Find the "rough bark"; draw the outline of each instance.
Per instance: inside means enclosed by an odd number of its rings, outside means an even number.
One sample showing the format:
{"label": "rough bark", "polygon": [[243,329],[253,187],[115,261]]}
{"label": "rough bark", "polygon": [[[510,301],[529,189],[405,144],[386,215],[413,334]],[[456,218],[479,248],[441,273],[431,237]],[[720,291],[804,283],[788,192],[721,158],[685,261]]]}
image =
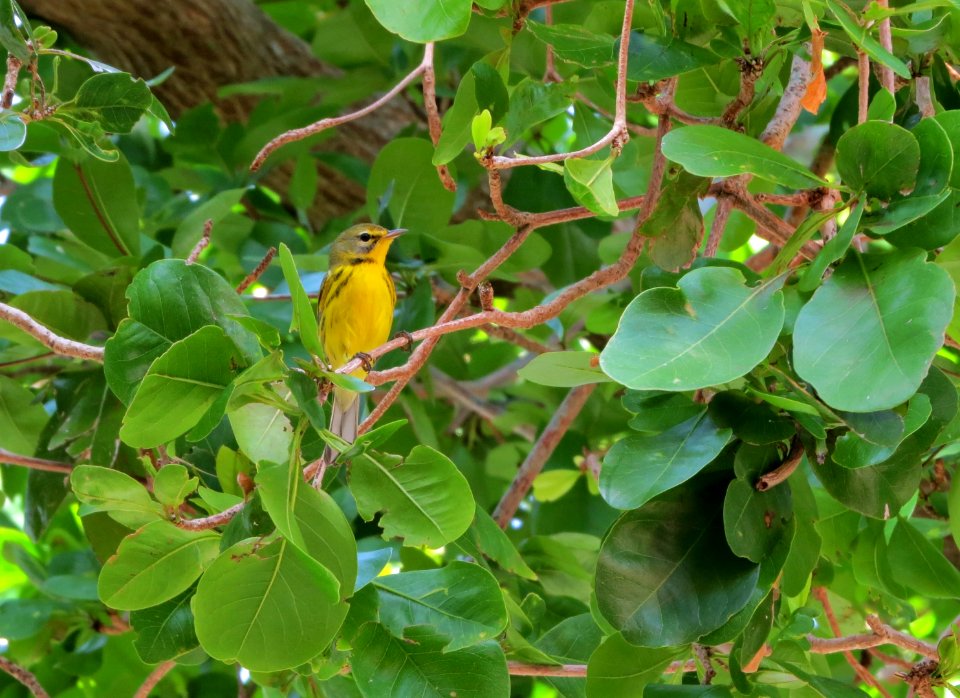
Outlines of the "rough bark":
{"label": "rough bark", "polygon": [[[249,0],[21,0],[21,6],[30,14],[64,30],[104,62],[147,79],[173,66],[176,71],[154,91],[175,119],[182,111],[211,100],[226,120],[243,121],[257,101],[249,97],[217,98],[219,87],[277,76],[338,76],[340,69],[317,60],[306,43],[275,24]],[[371,163],[378,152],[401,128],[418,118],[411,107],[402,100],[396,100],[371,118],[344,125],[320,148],[347,154]],[[354,210],[365,198],[364,188],[320,163],[321,187],[311,217],[316,222]],[[290,166],[275,169],[269,183],[283,191],[290,175]]]}

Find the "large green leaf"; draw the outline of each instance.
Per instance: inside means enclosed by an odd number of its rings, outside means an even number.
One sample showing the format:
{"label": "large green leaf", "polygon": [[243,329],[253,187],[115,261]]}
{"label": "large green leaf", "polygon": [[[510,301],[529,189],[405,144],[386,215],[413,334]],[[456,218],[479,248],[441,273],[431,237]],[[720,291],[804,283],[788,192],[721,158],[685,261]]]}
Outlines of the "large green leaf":
{"label": "large green leaf", "polygon": [[283,538],[264,545],[260,538],[243,540],[224,551],[213,563],[202,577],[192,604],[197,636],[203,649],[214,658],[227,663],[238,662],[252,671],[278,671],[295,667],[317,656],[330,642],[342,623],[347,611],[339,596],[339,583],[329,570]]}
{"label": "large green leaf", "polygon": [[367,5],[381,24],[391,32],[409,41],[423,43],[454,38],[465,33],[470,21],[472,10],[472,0],[420,0],[415,3],[399,3],[392,0],[365,0]]}
{"label": "large green leaf", "polygon": [[726,177],[749,173],[787,187],[801,189],[826,186],[826,182],[786,155],[747,135],[714,125],[694,125],[672,130],[663,140],[663,154],[669,159],[680,164],[690,173],[707,177]]}
{"label": "large green leaf", "polygon": [[182,529],[166,521],[154,521],[126,537],[121,543],[116,554],[105,563],[100,573],[98,584],[99,597],[109,606],[121,610],[143,609],[168,601],[189,588],[219,552],[219,535],[213,531],[190,531]]}
{"label": "large green leaf", "polygon": [[937,266],[927,263],[922,251],[909,250],[887,255],[851,255],[801,310],[794,328],[794,362],[797,373],[816,388],[820,397],[832,407],[853,412],[868,412],[891,408],[905,401],[917,390],[943,340],[943,333],[952,315],[955,291],[949,276]]}
{"label": "large green leaf", "polygon": [[676,497],[659,499],[624,514],[616,521],[603,542],[597,562],[595,582],[598,608],[604,617],[632,644],[647,647],[664,647],[691,642],[719,627],[748,602],[756,584],[759,567],[732,554],[724,538],[721,503],[715,488],[688,489]]}
{"label": "large green leaf", "polygon": [[163,516],[163,510],[160,504],[152,500],[144,486],[125,473],[100,466],[80,465],[73,469],[71,476],[71,486],[78,499],[89,510],[107,512],[111,517],[123,523],[130,521],[146,522]]}
{"label": "large green leaf", "polygon": [[186,432],[198,422],[223,393],[235,375],[233,370],[240,362],[235,346],[220,327],[208,326],[171,345],[165,353],[151,364],[124,417],[120,437],[129,445],[140,448],[150,448],[169,441]]}
{"label": "large green leaf", "polygon": [[527,21],[524,27],[543,43],[551,47],[558,59],[588,68],[596,68],[611,64],[615,58],[616,39],[608,34],[598,34],[580,25],[568,24],[543,24],[531,21]]}
{"label": "large green leaf", "polygon": [[598,363],[599,357],[597,353],[582,351],[557,351],[538,355],[518,371],[518,377],[538,384],[559,387],[573,387],[590,383],[609,382],[609,377],[600,370]]}
{"label": "large green leaf", "polygon": [[567,189],[576,200],[597,215],[616,216],[619,212],[613,186],[612,159],[599,160],[576,158],[571,158],[564,162],[564,179]]}
{"label": "large green leaf", "polygon": [[948,561],[941,550],[925,537],[907,520],[899,519],[890,537],[887,552],[890,565],[897,571],[896,580],[907,587],[912,593],[921,595],[927,598],[952,599],[960,598],[960,571]]}
{"label": "large green leaf", "polygon": [[104,130],[111,133],[128,133],[140,118],[150,107],[153,101],[153,97],[147,84],[141,79],[135,79],[127,73],[112,72],[95,74],[81,84],[72,102],[67,105],[69,109],[79,111],[78,117],[97,120]]}
{"label": "large green leaf", "polygon": [[900,126],[882,121],[868,121],[854,127],[842,135],[837,144],[837,168],[844,183],[855,189],[883,199],[891,199],[901,191],[913,188],[919,171],[921,153],[919,144],[913,134]]}
{"label": "large green leaf", "polygon": [[[417,138],[400,138],[392,141],[380,151],[373,166],[367,188],[367,210],[372,220],[398,227],[403,227],[414,233],[430,234],[446,226],[452,213],[455,195],[444,188],[432,163],[433,147],[429,141]],[[389,213],[391,221],[383,220],[379,214],[384,209]]]}
{"label": "large green leaf", "polygon": [[780,277],[751,288],[745,285],[743,275],[735,269],[726,267],[704,267],[688,273],[678,283],[678,288],[665,287],[649,289],[635,298],[624,312],[616,332],[601,354],[601,368],[613,379],[631,388],[676,391],[696,389],[730,381],[748,372],[768,355],[779,334],[785,320]]}
{"label": "large green leaf", "polygon": [[381,698],[385,696],[415,696],[427,698],[505,698],[510,695],[510,681],[503,651],[496,642],[486,642],[459,651],[443,652],[444,639],[433,635],[423,628],[411,632],[408,640],[401,640],[392,636],[387,629],[377,623],[366,623],[353,640],[354,650],[351,663],[357,687],[365,698]]}
{"label": "large green leaf", "polygon": [[727,543],[735,554],[757,563],[763,562],[786,536],[792,536],[794,527],[791,494],[789,486],[784,484],[760,493],[751,482],[738,478],[730,482],[724,499],[723,520]]}
{"label": "large green leaf", "polygon": [[104,371],[110,388],[125,404],[130,402],[153,361],[167,350],[172,343],[184,339],[206,325],[219,325],[233,342],[247,362],[254,363],[262,354],[255,335],[232,319],[232,315],[247,316],[248,312],[231,286],[220,276],[208,268],[198,264],[187,265],[182,260],[159,260],[138,273],[127,290],[130,317],[122,322],[114,336],[105,344]]}
{"label": "large green leaf", "polygon": [[618,509],[636,509],[654,497],[692,478],[718,455],[731,437],[731,429],[720,429],[709,415],[704,412],[656,435],[643,434],[631,435],[615,443],[605,456],[600,475],[600,491],[605,501]]}
{"label": "large green leaf", "polygon": [[34,455],[41,433],[49,418],[42,405],[31,391],[14,380],[5,376],[0,376],[0,447],[13,453],[29,456]]}
{"label": "large green leaf", "polygon": [[157,663],[172,659],[199,647],[194,627],[194,621],[189,602],[194,594],[189,589],[181,595],[159,605],[150,608],[134,611],[130,614],[130,622],[137,634],[135,645],[137,652],[143,661],[149,663]]}
{"label": "large green leaf", "polygon": [[286,244],[281,244],[279,250],[279,257],[284,276],[292,296],[293,313],[291,318],[290,329],[299,333],[304,347],[314,355],[322,359],[325,355],[319,336],[317,310],[304,289],[294,262],[293,256]]}
{"label": "large green leaf", "polygon": [[53,202],[58,214],[78,239],[98,251],[113,257],[140,254],[140,222],[136,191],[132,171],[125,158],[121,157],[115,162],[108,162],[95,158],[88,158],[78,165],[65,158],[59,159],[53,181]]}
{"label": "large green leaf", "polygon": [[652,81],[684,74],[702,67],[715,64],[720,59],[717,55],[706,49],[675,38],[665,38],[652,34],[632,32],[628,52],[628,79],[639,81]]}
{"label": "large green leaf", "polygon": [[256,479],[262,505],[284,537],[330,570],[339,579],[341,595],[345,597],[352,594],[357,575],[357,548],[352,530],[340,508],[326,492],[316,490],[305,482],[300,468],[288,464],[261,462]]}
{"label": "large green leaf", "polygon": [[293,441],[292,428],[289,419],[279,405],[250,401],[236,407],[231,407],[227,414],[232,429],[242,452],[253,461],[287,462],[290,454],[290,447]]}
{"label": "large green leaf", "polygon": [[443,454],[427,446],[417,445],[404,460],[392,455],[366,453],[353,460],[350,483],[360,514],[367,520],[372,520],[378,512],[384,512],[379,520],[385,540],[400,536],[407,546],[424,545],[436,548],[454,540],[468,529],[474,517],[475,503],[469,485],[452,461]]}
{"label": "large green leaf", "polygon": [[412,626],[429,626],[434,633],[449,640],[441,650],[445,653],[460,650],[497,637],[506,627],[508,618],[501,591],[495,578],[479,565],[456,561],[440,569],[408,572],[374,578],[373,583],[380,592],[380,622],[399,638],[404,638],[406,629]]}
{"label": "large green leaf", "polygon": [[586,695],[592,698],[641,698],[645,693],[645,687],[661,678],[664,670],[671,662],[681,659],[690,653],[689,647],[671,647],[657,648],[639,647],[626,641],[621,633],[616,633],[605,638],[601,645],[590,656],[587,668]]}

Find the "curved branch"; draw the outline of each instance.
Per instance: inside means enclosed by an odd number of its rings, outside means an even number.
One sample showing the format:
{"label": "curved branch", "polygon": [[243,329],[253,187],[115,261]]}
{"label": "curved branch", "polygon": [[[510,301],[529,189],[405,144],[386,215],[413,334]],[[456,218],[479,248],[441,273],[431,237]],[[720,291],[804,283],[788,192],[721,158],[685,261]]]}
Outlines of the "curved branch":
{"label": "curved branch", "polygon": [[100,347],[89,345],[59,336],[21,310],[0,302],[0,319],[5,320],[32,336],[58,355],[83,359],[103,363],[104,348]]}
{"label": "curved branch", "polygon": [[37,698],[50,698],[48,693],[42,686],[34,674],[5,657],[0,656],[0,669],[8,674],[27,688]]}
{"label": "curved branch", "polygon": [[218,513],[205,517],[193,519],[179,519],[172,522],[178,527],[187,530],[196,531],[212,529],[227,524],[238,514],[243,510],[246,502],[241,502]]}
{"label": "curved branch", "polygon": [[170,660],[157,665],[155,669],[150,673],[135,693],[133,698],[149,698],[150,693],[155,686],[160,682],[160,680],[176,666],[176,662]]}
{"label": "curved branch", "polygon": [[51,472],[71,473],[73,469],[71,465],[64,463],[30,456],[26,456],[13,453],[4,449],[0,448],[0,463],[10,464],[23,466],[32,469]]}

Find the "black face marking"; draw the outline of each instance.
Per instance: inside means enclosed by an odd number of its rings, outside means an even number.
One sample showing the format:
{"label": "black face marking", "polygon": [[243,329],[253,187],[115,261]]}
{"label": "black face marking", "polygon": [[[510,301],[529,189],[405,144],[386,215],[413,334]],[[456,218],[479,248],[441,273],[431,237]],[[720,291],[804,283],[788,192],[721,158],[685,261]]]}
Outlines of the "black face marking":
{"label": "black face marking", "polygon": [[349,260],[349,264],[352,266],[368,263],[374,263],[375,261],[374,259],[367,257],[357,257]]}

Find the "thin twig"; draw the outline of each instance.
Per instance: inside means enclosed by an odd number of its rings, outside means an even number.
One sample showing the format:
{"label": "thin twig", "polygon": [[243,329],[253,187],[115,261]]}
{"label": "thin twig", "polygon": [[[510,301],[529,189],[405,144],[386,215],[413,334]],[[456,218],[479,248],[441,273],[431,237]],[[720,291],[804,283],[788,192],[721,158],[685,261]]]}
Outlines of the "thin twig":
{"label": "thin twig", "polygon": [[765,474],[759,478],[755,486],[757,490],[763,492],[787,480],[797,468],[802,460],[804,453],[804,448],[802,442],[798,437],[794,437],[790,452],[781,464],[775,469]]}
{"label": "thin twig", "polygon": [[193,519],[178,519],[171,521],[174,525],[182,529],[194,531],[207,530],[215,528],[227,524],[238,514],[242,511],[246,503],[240,502],[219,513],[205,517]]}
{"label": "thin twig", "polygon": [[0,448],[0,463],[24,466],[31,469],[52,472],[71,473],[73,469],[71,465],[64,463],[30,456],[26,456],[13,453],[4,449]]}
{"label": "thin twig", "polygon": [[[890,17],[886,17],[880,20],[879,29],[879,37],[881,46],[889,53],[893,52],[891,21]],[[879,67],[881,86],[893,95],[895,92],[895,79],[893,69],[887,66],[882,64]],[[877,0],[877,5],[881,10],[885,10],[889,8],[888,0]]]}
{"label": "thin twig", "polygon": [[13,307],[0,302],[0,320],[5,320],[32,336],[58,355],[78,358],[103,363],[104,348],[100,347],[89,345],[59,336],[35,320],[26,313]]}
{"label": "thin twig", "polygon": [[184,262],[189,265],[197,262],[202,251],[210,244],[213,226],[213,219],[208,219],[204,224],[202,234],[200,238],[191,251]]}
{"label": "thin twig", "polygon": [[722,122],[731,126],[736,120],[742,110],[752,103],[755,93],[755,85],[763,71],[763,62],[759,58],[754,60],[746,59],[738,59],[740,66],[740,88],[737,96],[726,108],[721,118]]}
{"label": "thin twig", "polygon": [[521,156],[517,157],[495,156],[486,159],[485,166],[495,169],[506,169],[521,166],[544,164],[589,156],[609,146],[614,153],[618,153],[629,139],[626,116],[627,62],[634,6],[634,0],[626,0],[623,21],[621,29],[617,69],[616,96],[614,120],[611,129],[595,143],[576,151],[568,153],[557,153],[540,156]]}
{"label": "thin twig", "polygon": [[863,51],[858,49],[857,54],[858,76],[858,124],[864,123],[867,119],[869,106],[869,93],[870,63],[869,56]]}
{"label": "thin twig", "polygon": [[34,674],[5,657],[0,656],[0,670],[4,671],[31,691],[35,698],[49,698],[49,695],[39,682]]}
{"label": "thin twig", "polygon": [[424,58],[419,65],[402,79],[391,89],[378,99],[355,111],[336,117],[325,118],[304,127],[291,130],[283,133],[271,140],[262,148],[254,159],[250,167],[250,172],[256,172],[261,168],[269,156],[282,146],[289,144],[320,133],[327,129],[339,126],[371,114],[399,94],[422,75],[432,63],[432,44],[428,44],[425,50]]}
{"label": "thin twig", "polygon": [[761,141],[777,150],[781,150],[788,135],[793,128],[802,110],[802,101],[805,95],[810,78],[810,63],[796,54],[792,61],[789,80],[773,117],[761,135]]}
{"label": "thin twig", "polygon": [[876,635],[882,637],[890,643],[919,654],[929,659],[939,659],[939,655],[936,647],[895,629],[884,623],[875,615],[868,615],[865,620],[867,624]]}
{"label": "thin twig", "polygon": [[148,698],[152,690],[176,665],[176,661],[170,660],[157,665],[154,669],[147,677],[135,693],[133,698]]}
{"label": "thin twig", "polygon": [[508,671],[511,676],[539,676],[562,677],[575,677],[582,678],[587,676],[587,665],[581,664],[539,665],[512,661],[508,661]]}
{"label": "thin twig", "polygon": [[733,205],[731,200],[727,197],[721,197],[718,200],[705,251],[703,256],[710,257],[715,257],[719,248]]}
{"label": "thin twig", "polygon": [[277,247],[271,247],[254,270],[249,273],[240,283],[236,288],[236,293],[241,294],[254,283],[259,279],[269,266],[277,251]]}
{"label": "thin twig", "polygon": [[15,55],[9,54],[7,58],[6,67],[6,72],[3,84],[2,93],[0,93],[0,108],[5,109],[10,109],[15,95],[15,91],[22,63]]}
{"label": "thin twig", "polygon": [[544,466],[596,387],[595,383],[572,388],[552,416],[548,424],[531,450],[527,455],[508,489],[494,510],[493,518],[504,530],[513,518],[520,504]]}
{"label": "thin twig", "polygon": [[[875,688],[886,698],[893,698],[890,694],[870,672],[861,664],[857,660],[849,649],[842,650],[845,659],[862,681]],[[841,636],[840,627],[832,608],[825,587],[815,587],[812,592],[822,605],[832,631],[837,638]]]}
{"label": "thin twig", "polygon": [[[436,99],[436,78],[434,64],[435,46],[433,42],[428,42],[425,47],[423,62],[425,66],[423,72],[422,83],[424,107],[427,117],[429,133],[434,146],[438,145],[441,135],[441,121]],[[448,191],[456,192],[456,184],[451,175],[447,165],[438,165],[436,169],[442,184]]]}

